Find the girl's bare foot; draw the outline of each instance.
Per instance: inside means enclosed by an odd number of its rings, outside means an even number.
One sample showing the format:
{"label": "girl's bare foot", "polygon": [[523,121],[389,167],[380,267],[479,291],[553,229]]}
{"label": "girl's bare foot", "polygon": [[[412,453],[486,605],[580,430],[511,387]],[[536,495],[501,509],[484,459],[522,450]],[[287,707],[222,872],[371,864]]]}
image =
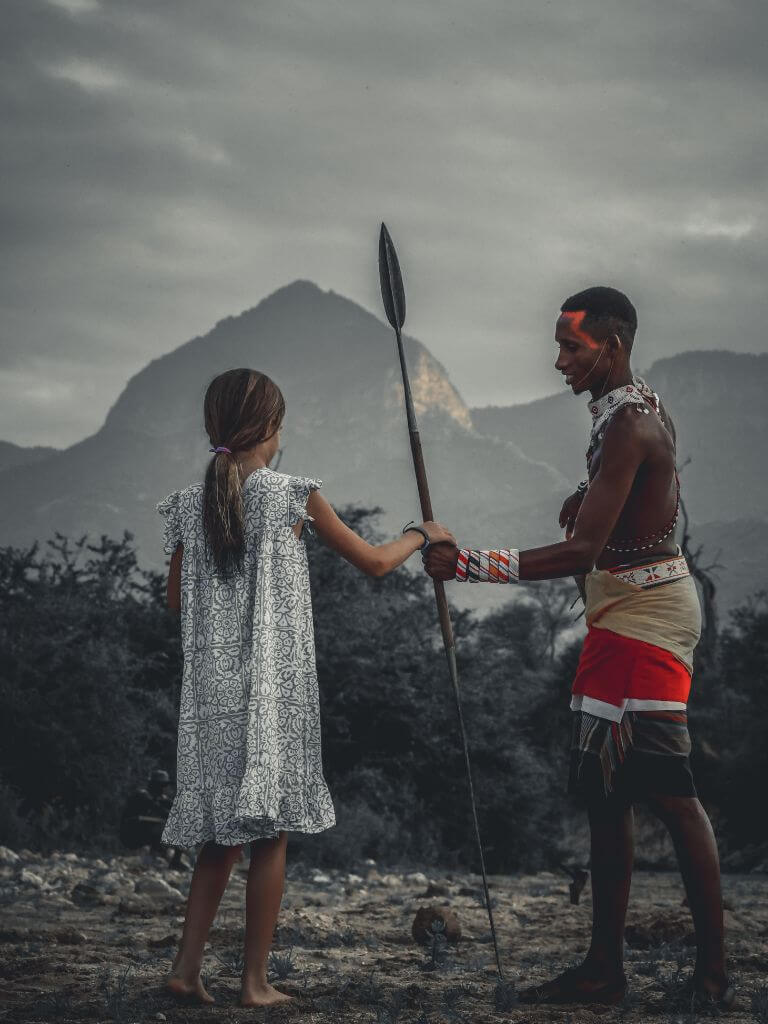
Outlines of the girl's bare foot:
{"label": "girl's bare foot", "polygon": [[262,985],[249,984],[243,987],[241,993],[240,1005],[245,1007],[268,1006],[283,1004],[293,1001],[294,997],[288,995],[277,990],[270,983]]}
{"label": "girl's bare foot", "polygon": [[199,975],[195,981],[191,982],[175,974],[171,974],[166,982],[166,989],[179,999],[187,1000],[191,1002],[198,1002],[206,1004],[211,1004],[215,1002],[214,998],[209,994],[203,985]]}

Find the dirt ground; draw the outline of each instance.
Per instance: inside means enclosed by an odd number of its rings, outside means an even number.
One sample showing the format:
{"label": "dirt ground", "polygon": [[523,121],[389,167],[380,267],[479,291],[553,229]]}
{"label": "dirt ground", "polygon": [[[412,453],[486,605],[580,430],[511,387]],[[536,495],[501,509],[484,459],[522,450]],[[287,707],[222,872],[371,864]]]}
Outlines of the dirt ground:
{"label": "dirt ground", "polygon": [[[488,921],[478,876],[435,872],[383,873],[370,863],[358,875],[290,867],[270,972],[276,985],[297,998],[289,1007],[268,1011],[238,1008],[247,857],[236,867],[211,934],[202,971],[216,1004],[212,1007],[179,1007],[162,988],[180,934],[190,872],[173,871],[147,852],[102,860],[57,853],[48,858],[0,848],[0,1022],[120,1021],[221,1022],[249,1021],[370,1024],[483,1024],[487,1022],[681,1021],[703,1019],[681,1004],[678,991],[693,966],[692,925],[677,874],[636,872],[633,883],[627,933],[626,966],[630,989],[623,1005],[595,1011],[577,1007],[535,1007],[515,1005],[513,988],[498,989]],[[490,879],[505,978],[519,987],[538,982],[578,960],[587,946],[591,914],[589,884],[578,905],[570,905],[567,877],[544,873],[531,876],[497,876]],[[768,875],[724,875],[729,970],[739,993],[739,1008],[728,1015],[730,1020],[768,1023]],[[453,908],[463,933],[456,947],[437,934],[429,947],[416,945],[410,933],[415,911],[428,906]]]}

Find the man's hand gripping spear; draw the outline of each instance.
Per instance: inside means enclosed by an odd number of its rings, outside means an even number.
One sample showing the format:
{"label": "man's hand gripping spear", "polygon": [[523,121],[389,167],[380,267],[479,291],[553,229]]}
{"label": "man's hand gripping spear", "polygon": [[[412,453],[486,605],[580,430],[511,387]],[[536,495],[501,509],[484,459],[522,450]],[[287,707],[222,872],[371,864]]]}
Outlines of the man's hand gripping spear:
{"label": "man's hand gripping spear", "polygon": [[[387,317],[395,331],[403,383],[405,406],[415,473],[423,520],[430,521],[434,518],[419,434],[413,404],[401,333],[405,318],[405,295],[399,263],[393,243],[386,226],[382,223],[379,242],[379,266],[382,296]],[[461,705],[453,630],[443,582],[434,578],[435,597],[451,681],[454,693],[463,750],[484,892],[499,978],[503,981],[503,976],[488,886],[474,792],[468,746]]]}

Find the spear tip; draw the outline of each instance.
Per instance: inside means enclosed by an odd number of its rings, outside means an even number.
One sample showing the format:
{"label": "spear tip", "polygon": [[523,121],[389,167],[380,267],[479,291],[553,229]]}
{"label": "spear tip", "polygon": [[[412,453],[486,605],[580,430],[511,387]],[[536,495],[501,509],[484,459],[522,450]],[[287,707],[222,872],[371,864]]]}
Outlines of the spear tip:
{"label": "spear tip", "polygon": [[405,318],[405,295],[399,263],[393,242],[384,222],[382,221],[379,242],[379,264],[380,280],[382,296],[387,317],[393,328],[398,331],[402,328]]}

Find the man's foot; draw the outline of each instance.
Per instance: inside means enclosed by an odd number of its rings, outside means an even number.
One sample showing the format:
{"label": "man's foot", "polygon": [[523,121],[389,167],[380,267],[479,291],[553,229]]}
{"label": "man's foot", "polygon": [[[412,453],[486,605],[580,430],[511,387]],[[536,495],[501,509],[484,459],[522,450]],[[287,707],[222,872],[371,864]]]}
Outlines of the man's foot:
{"label": "man's foot", "polygon": [[240,1001],[240,1005],[244,1007],[253,1007],[270,1006],[292,1002],[295,998],[277,990],[268,983],[264,985],[256,985],[250,984],[242,988]]}
{"label": "man's foot", "polygon": [[166,989],[178,999],[187,1002],[198,1002],[204,1004],[211,1004],[216,1001],[206,990],[199,975],[194,981],[190,981],[175,974],[171,974],[166,982]]}
{"label": "man's foot", "polygon": [[623,999],[627,990],[627,979],[622,973],[614,978],[598,977],[591,973],[584,965],[567,969],[567,970],[553,979],[520,991],[518,997],[520,1003],[579,1004],[615,1005]]}

